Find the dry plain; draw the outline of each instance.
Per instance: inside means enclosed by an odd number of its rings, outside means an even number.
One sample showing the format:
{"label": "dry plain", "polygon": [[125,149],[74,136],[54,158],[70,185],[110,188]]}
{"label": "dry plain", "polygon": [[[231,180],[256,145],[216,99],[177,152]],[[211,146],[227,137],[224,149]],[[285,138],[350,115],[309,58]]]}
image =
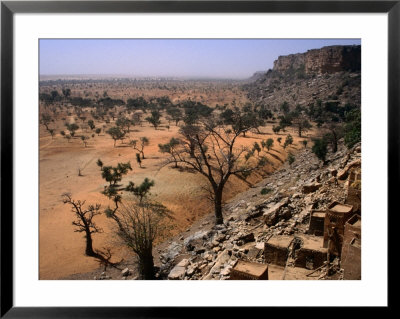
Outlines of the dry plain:
{"label": "dry plain", "polygon": [[[101,192],[105,184],[96,162],[99,158],[107,165],[115,165],[120,162],[130,162],[133,169],[122,179],[122,184],[132,181],[139,184],[146,176],[156,182],[151,191],[153,198],[162,203],[173,212],[173,219],[169,222],[174,226],[171,236],[184,230],[199,218],[212,211],[213,207],[202,187],[208,184],[202,175],[162,165],[167,156],[159,152],[158,144],[168,142],[170,138],[179,136],[179,127],[171,123],[169,128],[164,112],[161,125],[156,129],[143,119],[141,125],[133,126],[123,144],[119,140],[114,148],[112,139],[105,131],[116,124],[111,118],[110,123],[95,120],[96,127],[102,127],[102,132],[98,135],[85,128],[78,129],[75,137],[68,142],[59,132],[65,128],[65,122],[75,122],[81,126],[82,121],[73,114],[68,116],[67,110],[73,109],[67,106],[58,112],[50,126],[57,132],[53,138],[40,124],[40,207],[39,215],[40,257],[40,279],[58,279],[69,275],[91,271],[99,266],[95,259],[84,256],[85,241],[82,234],[75,232],[72,223],[74,216],[69,205],[63,204],[61,195],[66,192],[71,193],[74,199],[86,200],[86,204],[100,203],[104,209],[110,204],[108,200]],[[109,96],[125,100],[129,97],[142,96],[146,98],[157,96],[169,96],[173,103],[191,98],[211,106],[234,102],[240,104],[246,101],[245,92],[241,91],[237,85],[216,85],[206,82],[201,84],[190,82],[182,84],[176,89],[165,89],[161,86],[133,87],[128,85],[82,84],[71,87],[72,94],[93,98],[97,92],[107,91]],[[274,123],[270,122],[258,132],[250,132],[237,140],[237,146],[247,146],[251,148],[254,143],[269,138],[274,138],[274,146],[266,155],[270,162],[262,172],[255,172],[248,179],[247,183],[233,176],[224,190],[224,199],[228,200],[262,179],[264,175],[276,169],[285,161],[289,152],[294,153],[305,146],[300,141],[311,138],[315,133],[312,129],[302,138],[298,138],[296,133],[290,129],[278,134],[271,132]],[[98,249],[111,246],[115,259],[131,257],[131,252],[118,243],[113,235],[113,223],[103,215],[98,216],[96,222],[105,232],[94,235],[94,247]],[[136,161],[136,151],[129,145],[128,140],[137,139],[144,136],[149,139],[149,145],[144,148],[145,158],[141,169]],[[289,132],[294,137],[294,143],[285,149],[276,141],[280,136],[283,142]],[[61,90],[61,86],[44,86],[40,91]],[[81,142],[80,135],[91,136],[86,146]],[[40,112],[46,112],[51,107],[40,105]],[[90,108],[82,112],[90,119]],[[82,176],[77,175],[80,169]],[[160,237],[159,241],[166,240]]]}

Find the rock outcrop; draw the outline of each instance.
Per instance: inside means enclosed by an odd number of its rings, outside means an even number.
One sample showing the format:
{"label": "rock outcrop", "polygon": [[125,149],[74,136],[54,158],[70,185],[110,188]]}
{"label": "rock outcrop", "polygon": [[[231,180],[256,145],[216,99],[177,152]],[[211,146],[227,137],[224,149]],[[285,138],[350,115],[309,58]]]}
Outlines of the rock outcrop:
{"label": "rock outcrop", "polygon": [[248,97],[252,102],[267,106],[270,110],[278,111],[283,102],[287,102],[292,109],[297,105],[306,107],[319,101],[332,103],[341,106],[348,104],[361,106],[361,46],[330,46],[319,49],[310,50],[304,53],[281,56],[274,62],[274,68],[264,73],[258,72],[251,77],[243,87],[248,93]]}
{"label": "rock outcrop", "polygon": [[351,46],[329,46],[318,49],[309,50],[305,53],[293,54],[285,56],[280,56],[274,63],[273,71],[286,72],[292,70],[302,70],[307,74],[311,74],[334,73],[343,71],[352,72],[361,71],[361,45],[353,45]]}

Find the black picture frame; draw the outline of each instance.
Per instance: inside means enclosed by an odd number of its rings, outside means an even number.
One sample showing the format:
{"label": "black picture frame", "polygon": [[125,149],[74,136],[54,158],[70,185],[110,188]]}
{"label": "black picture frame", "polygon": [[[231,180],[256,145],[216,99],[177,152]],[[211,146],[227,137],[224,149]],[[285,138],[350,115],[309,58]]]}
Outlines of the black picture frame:
{"label": "black picture frame", "polygon": [[[113,13],[130,12],[143,13],[147,12],[172,13],[220,13],[224,12],[267,13],[388,13],[388,122],[388,211],[396,212],[396,187],[399,181],[399,160],[400,128],[398,124],[400,99],[400,0],[395,1],[14,1],[1,1],[1,282],[1,317],[10,318],[103,318],[161,317],[174,318],[186,316],[193,311],[186,308],[145,308],[79,307],[50,308],[44,307],[15,307],[13,301],[13,152],[13,17],[15,13]],[[226,309],[219,308],[210,310],[214,315],[226,315]],[[248,313],[248,309],[243,308],[235,310],[235,314]],[[304,308],[290,308],[299,316]],[[392,233],[388,227],[388,234]],[[388,302],[390,308],[390,297]]]}

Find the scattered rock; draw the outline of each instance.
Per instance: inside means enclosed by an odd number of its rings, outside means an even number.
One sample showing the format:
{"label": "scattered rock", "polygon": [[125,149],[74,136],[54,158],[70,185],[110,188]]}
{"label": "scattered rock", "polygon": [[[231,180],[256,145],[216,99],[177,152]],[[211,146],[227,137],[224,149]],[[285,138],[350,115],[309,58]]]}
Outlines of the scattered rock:
{"label": "scattered rock", "polygon": [[122,270],[121,273],[122,276],[125,277],[130,275],[130,271],[129,268],[126,268]]}
{"label": "scattered rock", "polygon": [[303,186],[302,191],[304,194],[308,194],[316,191],[323,185],[320,183],[312,183],[304,185]]}
{"label": "scattered rock", "polygon": [[174,267],[169,274],[168,277],[169,280],[176,280],[183,279],[185,275],[186,269],[185,267],[179,266],[178,265]]}

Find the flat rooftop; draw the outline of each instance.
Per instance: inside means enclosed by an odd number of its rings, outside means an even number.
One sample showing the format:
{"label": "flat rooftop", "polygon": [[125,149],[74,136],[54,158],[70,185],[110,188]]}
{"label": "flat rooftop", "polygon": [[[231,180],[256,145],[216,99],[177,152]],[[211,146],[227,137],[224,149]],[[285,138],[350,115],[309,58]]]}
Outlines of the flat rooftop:
{"label": "flat rooftop", "polygon": [[315,236],[305,235],[302,234],[297,236],[302,239],[303,243],[301,247],[302,248],[311,250],[315,250],[322,251],[322,252],[326,251],[326,248],[323,248],[323,237],[319,236]]}
{"label": "flat rooftop", "polygon": [[353,207],[352,205],[340,204],[338,204],[333,207],[329,209],[333,212],[347,214],[345,213],[350,213],[352,211]]}
{"label": "flat rooftop", "polygon": [[324,218],[326,214],[326,212],[324,211],[313,211],[315,212],[311,212],[311,216],[314,217]]}
{"label": "flat rooftop", "polygon": [[277,235],[279,236],[274,236],[270,238],[267,242],[270,245],[286,248],[288,248],[290,244],[294,237],[292,236],[281,236]]}
{"label": "flat rooftop", "polygon": [[235,266],[234,265],[233,270],[244,273],[259,277],[259,276],[263,275],[268,268],[268,264],[263,264],[248,262],[240,260],[239,260]]}

